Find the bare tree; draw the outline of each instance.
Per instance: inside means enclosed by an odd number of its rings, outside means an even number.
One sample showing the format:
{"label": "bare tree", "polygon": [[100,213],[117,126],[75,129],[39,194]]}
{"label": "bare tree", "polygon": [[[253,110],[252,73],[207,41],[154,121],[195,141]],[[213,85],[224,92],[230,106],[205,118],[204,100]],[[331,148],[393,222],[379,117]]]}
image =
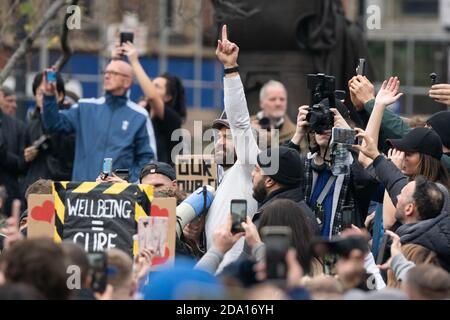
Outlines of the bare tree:
{"label": "bare tree", "polygon": [[67,0],[55,0],[48,9],[45,13],[43,17],[39,22],[36,27],[25,39],[21,41],[19,47],[9,59],[6,65],[0,73],[0,85],[4,84],[3,83],[10,74],[16,64],[27,52],[31,47],[34,41],[40,34],[46,25],[56,16],[58,12],[67,2]]}

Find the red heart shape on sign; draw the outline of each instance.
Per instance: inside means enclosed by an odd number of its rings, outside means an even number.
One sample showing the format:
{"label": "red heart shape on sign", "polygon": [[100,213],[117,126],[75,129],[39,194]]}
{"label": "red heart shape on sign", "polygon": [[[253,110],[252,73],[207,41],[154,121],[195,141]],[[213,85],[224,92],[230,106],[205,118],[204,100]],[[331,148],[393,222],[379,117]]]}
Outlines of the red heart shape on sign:
{"label": "red heart shape on sign", "polygon": [[39,221],[45,221],[49,223],[51,223],[55,212],[54,203],[48,200],[44,202],[42,206],[37,206],[33,208],[31,212],[31,216],[34,220]]}
{"label": "red heart shape on sign", "polygon": [[167,209],[161,209],[156,205],[152,205],[151,208],[151,214],[149,215],[153,216],[168,217],[169,215],[169,213]]}
{"label": "red heart shape on sign", "polygon": [[170,254],[169,249],[166,245],[164,255],[163,257],[154,257],[152,260],[152,266],[160,265],[165,263],[169,258]]}

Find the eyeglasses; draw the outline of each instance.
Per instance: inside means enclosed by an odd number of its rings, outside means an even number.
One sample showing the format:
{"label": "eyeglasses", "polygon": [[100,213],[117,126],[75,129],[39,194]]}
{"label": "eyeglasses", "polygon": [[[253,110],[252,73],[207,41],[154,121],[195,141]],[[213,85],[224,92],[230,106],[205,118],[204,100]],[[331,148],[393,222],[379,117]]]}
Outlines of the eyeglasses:
{"label": "eyeglasses", "polygon": [[129,75],[115,71],[109,70],[104,70],[106,71],[102,71],[102,75],[106,75],[117,76],[129,77]]}

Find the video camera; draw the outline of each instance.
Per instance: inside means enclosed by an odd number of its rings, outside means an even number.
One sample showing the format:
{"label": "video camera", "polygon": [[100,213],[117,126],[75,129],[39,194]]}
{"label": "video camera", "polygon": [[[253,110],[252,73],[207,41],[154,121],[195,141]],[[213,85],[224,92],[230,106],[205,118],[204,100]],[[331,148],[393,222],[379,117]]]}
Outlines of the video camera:
{"label": "video camera", "polygon": [[[310,125],[310,130],[319,134],[332,128],[334,124],[334,115],[329,109],[336,107],[335,96],[335,77],[326,75],[321,73],[316,74],[307,74],[307,87],[311,92],[311,103],[309,111],[306,118]],[[327,98],[329,101],[329,106],[326,106],[320,102]]]}

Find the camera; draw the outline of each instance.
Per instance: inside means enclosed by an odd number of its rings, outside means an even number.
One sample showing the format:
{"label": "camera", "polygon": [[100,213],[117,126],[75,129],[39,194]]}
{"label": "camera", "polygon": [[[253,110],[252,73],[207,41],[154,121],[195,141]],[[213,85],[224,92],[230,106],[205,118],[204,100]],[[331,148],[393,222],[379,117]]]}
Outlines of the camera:
{"label": "camera", "polygon": [[39,150],[40,151],[45,151],[49,149],[50,147],[49,141],[49,137],[45,135],[42,135],[40,138],[33,142],[32,146]]}
{"label": "camera", "polygon": [[428,76],[430,77],[431,85],[432,86],[438,83],[438,75],[436,73],[432,73]]}
{"label": "camera", "polygon": [[314,105],[310,108],[308,113],[306,119],[309,123],[311,131],[318,133],[322,133],[332,128],[334,124],[334,114],[330,111],[329,107],[319,103]]}
{"label": "camera", "polygon": [[[321,133],[332,128],[334,124],[334,114],[329,110],[335,107],[335,77],[320,73],[318,74],[307,74],[307,86],[310,91],[311,89],[311,106],[307,115],[306,119],[309,123],[311,131],[318,133]],[[327,107],[322,101],[327,98],[329,102]]]}

